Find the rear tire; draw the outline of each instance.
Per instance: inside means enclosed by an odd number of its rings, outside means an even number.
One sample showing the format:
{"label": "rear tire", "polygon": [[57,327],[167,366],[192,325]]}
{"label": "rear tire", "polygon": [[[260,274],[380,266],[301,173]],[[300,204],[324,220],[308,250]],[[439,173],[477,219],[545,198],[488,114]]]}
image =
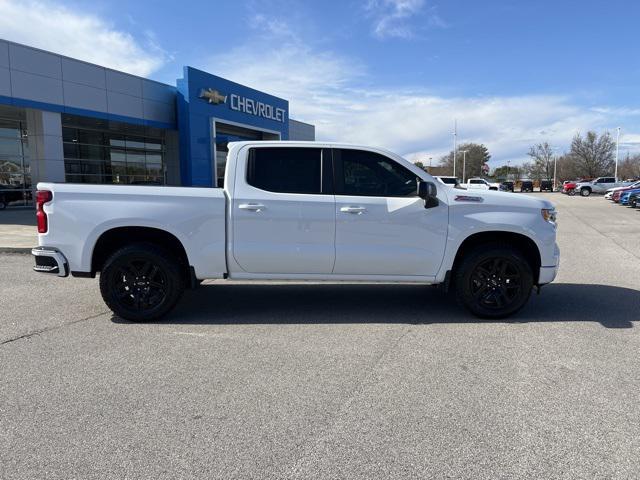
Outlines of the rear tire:
{"label": "rear tire", "polygon": [[0,197],[0,210],[2,210],[6,209],[7,205],[7,203],[4,197]]}
{"label": "rear tire", "polygon": [[507,245],[483,245],[466,254],[455,274],[454,281],[456,298],[459,303],[472,313],[481,318],[494,319],[505,318],[519,311],[527,302],[531,294],[534,280],[530,265],[520,251]]}
{"label": "rear tire", "polygon": [[165,315],[173,309],[183,294],[184,288],[184,277],[181,273],[180,265],[168,252],[152,244],[139,243],[127,246],[117,251],[108,258],[101,272],[100,279],[100,288],[103,299],[107,306],[118,316],[124,319],[136,322],[146,322],[155,320]]}

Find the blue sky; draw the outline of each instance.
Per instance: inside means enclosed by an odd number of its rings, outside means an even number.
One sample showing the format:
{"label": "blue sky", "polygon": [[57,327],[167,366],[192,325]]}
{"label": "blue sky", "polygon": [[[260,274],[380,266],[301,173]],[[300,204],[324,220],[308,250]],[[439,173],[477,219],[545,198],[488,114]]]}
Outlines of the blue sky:
{"label": "blue sky", "polygon": [[622,129],[621,152],[640,152],[640,119],[637,23],[640,18],[640,3],[626,1],[590,1],[356,0],[300,2],[286,0],[242,1],[153,1],[0,0],[0,37],[32,45],[174,84],[184,65],[191,65],[288,99],[292,117],[316,124],[318,139],[357,142],[387,147],[415,160],[437,159],[451,147],[454,118],[459,122],[459,140],[485,143],[493,155],[491,166],[524,161],[530,144],[547,140],[562,153],[576,132]]}

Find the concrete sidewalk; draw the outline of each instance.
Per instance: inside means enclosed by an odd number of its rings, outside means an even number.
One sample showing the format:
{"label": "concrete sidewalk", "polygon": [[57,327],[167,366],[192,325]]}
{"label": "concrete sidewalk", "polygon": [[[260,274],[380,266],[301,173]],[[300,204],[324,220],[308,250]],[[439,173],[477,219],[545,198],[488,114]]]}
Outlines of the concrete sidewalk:
{"label": "concrete sidewalk", "polygon": [[24,208],[20,208],[0,210],[0,252],[30,252],[31,248],[38,245],[35,210],[29,206]]}

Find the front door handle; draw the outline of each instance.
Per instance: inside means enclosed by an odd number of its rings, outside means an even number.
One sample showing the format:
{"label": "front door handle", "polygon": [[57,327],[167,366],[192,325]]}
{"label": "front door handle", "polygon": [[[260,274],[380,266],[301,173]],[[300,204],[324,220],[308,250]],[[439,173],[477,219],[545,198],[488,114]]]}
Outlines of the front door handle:
{"label": "front door handle", "polygon": [[340,208],[340,211],[344,213],[359,214],[366,212],[366,208],[361,206],[346,206]]}
{"label": "front door handle", "polygon": [[244,204],[240,204],[238,207],[239,209],[244,210],[259,212],[265,209],[266,208],[264,205],[256,203],[248,203]]}

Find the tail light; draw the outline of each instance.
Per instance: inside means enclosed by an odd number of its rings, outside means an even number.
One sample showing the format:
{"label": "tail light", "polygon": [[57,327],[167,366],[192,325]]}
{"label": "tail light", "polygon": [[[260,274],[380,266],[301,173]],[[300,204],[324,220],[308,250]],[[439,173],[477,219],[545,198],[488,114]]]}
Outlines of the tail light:
{"label": "tail light", "polygon": [[36,211],[38,233],[46,233],[48,229],[48,221],[47,216],[43,208],[45,203],[50,202],[53,197],[52,192],[47,190],[38,190],[36,194],[36,201],[37,213]]}

